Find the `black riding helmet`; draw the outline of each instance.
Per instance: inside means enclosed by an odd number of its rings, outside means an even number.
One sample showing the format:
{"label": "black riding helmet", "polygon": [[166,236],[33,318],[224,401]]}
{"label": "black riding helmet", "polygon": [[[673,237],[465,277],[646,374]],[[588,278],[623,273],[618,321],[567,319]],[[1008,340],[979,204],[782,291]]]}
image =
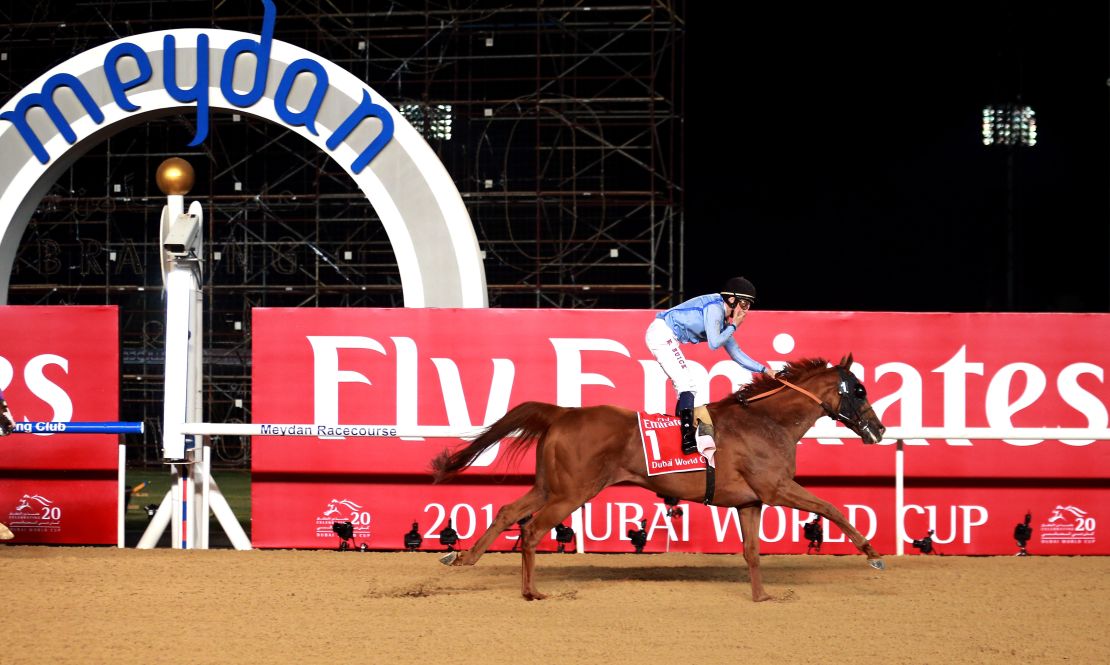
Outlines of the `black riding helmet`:
{"label": "black riding helmet", "polygon": [[726,300],[734,298],[746,299],[754,303],[756,299],[756,290],[753,284],[747,279],[743,277],[733,277],[726,282],[721,294]]}

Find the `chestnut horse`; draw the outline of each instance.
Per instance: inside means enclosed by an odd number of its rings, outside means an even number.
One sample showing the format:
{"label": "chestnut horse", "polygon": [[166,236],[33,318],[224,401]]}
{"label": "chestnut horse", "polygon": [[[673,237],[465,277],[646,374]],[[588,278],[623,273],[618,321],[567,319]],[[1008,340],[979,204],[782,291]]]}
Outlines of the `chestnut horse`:
{"label": "chestnut horse", "polygon": [[[759,524],[762,505],[789,506],[821,515],[838,526],[876,569],[884,568],[880,555],[836,507],[809,492],[794,481],[797,442],[822,414],[843,422],[867,443],[877,443],[885,430],[867,400],[864,387],[850,371],[851,354],[834,367],[823,359],[802,360],[785,366],[776,379],[760,376],[732,396],[708,405],[715,428],[716,454],[716,482],[711,504],[738,508],[753,601],[770,599],[763,587],[759,565]],[[484,449],[505,438],[511,454],[536,446],[536,483],[523,497],[502,507],[491,525],[468,550],[450,553],[441,560],[448,565],[474,565],[499,534],[525,516],[532,515],[521,536],[522,570],[522,596],[528,600],[544,599],[533,579],[536,546],[549,531],[603,489],[616,483],[632,483],[668,497],[700,502],[706,499],[705,471],[648,476],[635,412],[614,406],[570,408],[539,402],[524,402],[511,410],[468,445],[452,453],[446,450],[431,463],[437,483],[456,475],[473,462]]]}

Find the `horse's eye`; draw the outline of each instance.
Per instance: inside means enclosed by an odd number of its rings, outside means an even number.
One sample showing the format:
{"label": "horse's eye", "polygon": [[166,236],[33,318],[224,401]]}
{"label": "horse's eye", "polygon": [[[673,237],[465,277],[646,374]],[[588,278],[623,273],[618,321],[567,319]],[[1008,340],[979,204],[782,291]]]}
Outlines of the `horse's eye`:
{"label": "horse's eye", "polygon": [[855,396],[859,398],[866,398],[866,391],[863,385],[858,385],[855,387],[854,392]]}

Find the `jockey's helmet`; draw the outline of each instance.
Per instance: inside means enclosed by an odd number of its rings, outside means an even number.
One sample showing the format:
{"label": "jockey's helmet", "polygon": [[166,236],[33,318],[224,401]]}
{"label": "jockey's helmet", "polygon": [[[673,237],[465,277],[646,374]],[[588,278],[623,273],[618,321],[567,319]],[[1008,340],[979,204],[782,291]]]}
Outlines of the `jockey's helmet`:
{"label": "jockey's helmet", "polygon": [[734,298],[744,299],[753,303],[756,299],[756,290],[753,284],[747,279],[743,277],[733,277],[726,282],[720,294],[727,300]]}

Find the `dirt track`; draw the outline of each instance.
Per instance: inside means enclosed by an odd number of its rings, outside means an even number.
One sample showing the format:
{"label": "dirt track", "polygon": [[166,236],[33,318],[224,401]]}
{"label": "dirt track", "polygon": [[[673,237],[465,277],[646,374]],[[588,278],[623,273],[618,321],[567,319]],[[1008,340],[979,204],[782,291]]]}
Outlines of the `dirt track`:
{"label": "dirt track", "polygon": [[751,663],[1109,663],[1110,651],[1104,632],[1110,623],[1110,558],[1041,558],[887,557],[887,571],[871,571],[862,557],[764,556],[765,583],[776,601],[752,604],[742,557],[706,555],[539,555],[537,587],[551,597],[530,604],[519,597],[519,556],[490,553],[474,568],[446,568],[430,553],[370,553],[319,551],[142,551],[101,548],[53,548],[0,545],[0,585],[5,597],[0,663],[417,663]]}

